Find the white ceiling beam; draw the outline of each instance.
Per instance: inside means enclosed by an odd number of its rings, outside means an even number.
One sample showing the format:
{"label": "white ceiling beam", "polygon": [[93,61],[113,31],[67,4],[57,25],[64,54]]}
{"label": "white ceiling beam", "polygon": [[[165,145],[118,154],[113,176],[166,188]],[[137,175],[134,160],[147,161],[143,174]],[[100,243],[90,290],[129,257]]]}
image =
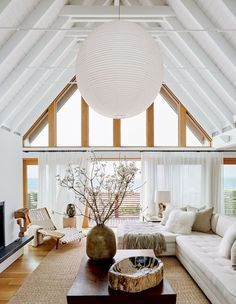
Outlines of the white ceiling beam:
{"label": "white ceiling beam", "polygon": [[[48,78],[48,83],[43,85],[38,93],[34,97],[34,102],[30,103],[29,107],[25,113],[24,117],[22,117],[21,121],[16,121],[12,127],[11,125],[11,129],[20,133],[23,134],[31,127],[36,120],[43,112],[47,108],[51,101],[55,99],[55,98],[70,80],[73,76],[75,72],[70,70],[61,73],[55,72]],[[76,56],[71,56],[66,58],[63,62],[66,65],[71,66],[75,66],[75,60]],[[54,81],[58,81],[58,85],[55,85]]]}
{"label": "white ceiling beam", "polygon": [[[156,27],[152,30],[155,32],[164,33],[170,33],[174,32],[183,33],[202,33],[206,32],[229,33],[235,33],[236,29],[230,28],[224,29],[215,27],[210,29],[200,29],[192,28],[184,29],[186,28],[178,29],[166,29],[161,27],[155,26]],[[36,27],[11,26],[0,26],[0,30],[10,30],[19,32],[23,31],[24,32],[30,31],[35,32],[55,32],[62,31],[60,32],[67,31],[67,29],[65,28],[54,27],[49,28],[44,26]],[[79,31],[81,30],[81,27],[77,27],[75,26],[69,30],[70,32]],[[72,22],[79,22],[84,20],[82,19],[70,19],[72,18],[68,19]],[[137,18],[135,19],[129,18],[125,18],[125,20],[129,20],[134,21],[136,22]],[[94,22],[86,20],[87,23],[88,21],[89,26],[93,25]],[[103,22],[106,21],[110,21],[114,19],[104,19]],[[158,18],[159,22],[164,22],[163,18],[159,19]],[[144,22],[145,19],[143,19],[139,18],[140,22]],[[148,21],[147,19],[147,23],[150,21],[149,19]],[[113,20],[118,20],[117,18]],[[153,22],[155,20],[151,20]]]}
{"label": "white ceiling beam", "polygon": [[[216,148],[235,148],[236,146],[236,128],[232,128],[234,129],[228,130],[226,131],[221,134],[217,134],[217,135],[213,137],[212,145]],[[234,156],[236,155],[231,155]]]}
{"label": "white ceiling beam", "polygon": [[140,4],[138,0],[123,0],[122,3],[123,1],[124,5],[128,6],[135,5],[139,5]]}
{"label": "white ceiling beam", "polygon": [[[60,16],[64,16],[72,18],[72,17],[81,18],[87,18],[91,21],[95,19],[102,18],[119,19],[119,7],[115,6],[89,6],[69,5],[65,5],[60,12]],[[171,17],[176,16],[172,9],[168,6],[155,6],[151,7],[135,6],[120,6],[120,19],[134,18],[158,18]]]}
{"label": "white ceiling beam", "polygon": [[[233,114],[208,85],[205,80],[203,80],[200,74],[194,69],[189,71],[184,69],[179,71],[184,74],[190,79],[192,79],[192,81],[198,89],[199,94],[201,94],[201,101],[204,109],[204,103],[206,103],[213,112],[218,116],[219,120],[223,121],[227,127],[229,124],[232,128],[234,125],[233,118]],[[191,68],[192,66],[191,64],[171,41],[169,38],[159,37],[159,42],[165,50],[167,52],[178,61],[178,65],[182,66],[186,66]]]}
{"label": "white ceiling beam", "polygon": [[[33,101],[35,93],[39,90],[41,91],[41,86],[45,85],[49,76],[54,73],[60,73],[67,72],[64,70],[53,70],[39,70],[35,72],[29,81],[25,85],[19,93],[10,101],[8,105],[0,114],[0,123],[3,125],[11,125],[14,120],[18,119],[22,115],[26,108],[26,105]],[[48,55],[48,57],[43,64],[48,65],[56,65],[61,63],[65,57],[69,57],[72,55],[68,53],[68,49],[69,50],[73,47],[75,43],[72,38],[66,38],[57,46],[52,53]]]}
{"label": "white ceiling beam", "polygon": [[207,133],[211,136],[215,129],[211,122],[209,120],[204,111],[195,105],[195,103],[192,97],[186,89],[180,84],[179,83],[177,78],[172,75],[171,75],[169,71],[165,71],[165,77],[164,79],[166,84],[170,89],[176,96],[196,120],[204,129]]}
{"label": "white ceiling beam", "polygon": [[[12,100],[19,90],[23,87],[25,82],[31,77],[34,71],[32,69],[28,69],[27,67],[40,65],[51,50],[53,48],[63,39],[65,33],[59,32],[46,32],[42,37],[33,47],[9,75],[0,86],[0,113],[8,103]],[[67,27],[72,24],[68,20],[68,18],[63,17],[59,17],[53,24],[52,26]]]}
{"label": "white ceiling beam", "polygon": [[[178,79],[178,85],[182,88],[192,101],[198,109],[206,115],[208,120],[209,120],[214,127],[214,131],[221,132],[223,128],[222,122],[221,122],[216,114],[209,107],[199,94],[198,90],[196,90],[196,86],[195,85],[190,83],[191,82],[186,82],[186,75],[184,75],[180,72],[176,70],[170,70],[168,73],[174,77],[176,79]],[[169,57],[165,57],[165,62],[170,63]],[[191,108],[186,107],[187,108],[191,114]],[[199,118],[198,116],[197,119]]]}
{"label": "white ceiling beam", "polygon": [[[12,56],[17,56],[18,48],[18,47],[22,47],[30,37],[32,33],[30,31],[28,32],[21,31],[19,32],[15,32],[11,37],[3,46],[0,50],[0,69],[4,69],[4,63],[7,63],[7,60]],[[39,4],[25,20],[22,24],[23,27],[34,27],[41,26],[44,21],[45,17],[48,13],[47,12],[52,5],[55,0],[42,0]]]}
{"label": "white ceiling beam", "polygon": [[[111,17],[104,18],[106,17],[102,18],[99,17],[95,18],[95,17],[91,19],[92,18],[79,18],[75,17],[77,18],[72,18],[71,21],[77,23],[85,23],[89,22],[102,23],[109,22],[114,20],[118,20],[118,18],[109,18]],[[151,18],[152,17],[128,17],[130,18],[126,17],[128,18],[120,18],[121,20],[125,19],[126,21],[135,22],[143,22],[152,23],[154,22],[159,23],[164,21],[163,18],[159,18],[155,17]]]}
{"label": "white ceiling beam", "polygon": [[[201,67],[207,67],[209,75],[216,84],[222,91],[225,96],[224,102],[226,102],[233,112],[236,113],[236,105],[235,101],[236,91],[232,84],[228,80],[221,71],[212,61],[204,51],[199,45],[192,37],[189,33],[184,33],[174,32],[171,34],[169,34],[171,38],[174,36],[183,46],[183,53],[186,52],[190,53],[198,62]],[[167,27],[173,29],[184,29],[183,25],[175,18],[167,18],[165,24],[164,22],[163,27]]]}
{"label": "white ceiling beam", "polygon": [[[94,29],[84,29],[83,28],[76,30],[72,29],[68,29],[65,34],[68,37],[73,37],[84,38],[84,39],[88,37],[89,35]],[[166,32],[164,32],[162,28],[157,26],[155,29],[150,29],[146,28],[144,29],[154,37],[161,36],[165,35],[166,37]]]}
{"label": "white ceiling beam", "polygon": [[[220,33],[214,32],[205,32],[205,33],[214,44],[221,54],[223,58],[226,58],[235,68],[236,64],[236,52],[234,49],[228,42]],[[199,7],[194,1],[184,0],[180,0],[180,2],[189,14],[196,24],[201,29],[214,27],[214,25],[207,16],[205,16],[203,12]]]}
{"label": "white ceiling beam", "polygon": [[236,1],[234,0],[222,0],[223,3],[228,10],[228,11],[236,20]]}

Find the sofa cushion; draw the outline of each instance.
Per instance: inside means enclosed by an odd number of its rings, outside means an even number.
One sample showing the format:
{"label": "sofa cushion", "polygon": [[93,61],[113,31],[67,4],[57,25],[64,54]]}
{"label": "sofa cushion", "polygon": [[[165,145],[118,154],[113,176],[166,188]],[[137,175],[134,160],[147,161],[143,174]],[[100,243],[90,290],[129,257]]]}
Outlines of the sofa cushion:
{"label": "sofa cushion", "polygon": [[171,204],[167,204],[165,211],[163,213],[163,217],[161,223],[163,225],[165,225],[166,224],[171,212],[174,210],[180,210],[185,211],[187,210],[186,207],[182,207],[182,208],[175,206],[177,205]]}
{"label": "sofa cushion", "polygon": [[211,222],[211,229],[215,234],[216,232],[216,228],[219,216],[219,215],[220,214],[216,213],[212,215]]}
{"label": "sofa cushion", "polygon": [[192,229],[193,224],[195,219],[195,212],[190,212],[179,210],[174,210],[171,212],[166,224],[165,229],[167,231],[180,234],[190,234]]}
{"label": "sofa cushion", "polygon": [[198,211],[203,210],[207,207],[204,205],[200,207],[199,208],[188,205],[186,207],[187,211],[198,212]]}
{"label": "sofa cushion", "polygon": [[234,269],[236,270],[236,241],[235,241],[231,249],[231,263]]}
{"label": "sofa cushion", "polygon": [[223,215],[219,215],[219,217],[217,221],[216,230],[216,232],[219,236],[223,237],[227,230],[232,224],[236,224],[236,216],[235,218],[233,217]]}
{"label": "sofa cushion", "polygon": [[179,247],[180,249],[188,259],[189,259],[196,265],[197,265],[201,273],[213,284],[216,289],[221,290],[222,293],[229,301],[225,303],[236,303],[231,301],[233,297],[236,301],[236,272],[232,269],[230,260],[218,256],[216,253],[218,250],[221,239],[218,235],[201,233],[197,235],[190,234],[192,235],[177,236],[176,240],[177,244],[177,251]]}
{"label": "sofa cushion", "polygon": [[224,257],[229,259],[230,257],[231,252],[231,248],[233,244],[236,239],[236,225],[232,224],[227,230],[222,239],[219,247],[219,251],[218,252],[220,256]]}
{"label": "sofa cushion", "polygon": [[196,211],[196,216],[192,229],[193,231],[197,231],[206,233],[210,231],[211,229],[211,219],[213,210],[213,206],[212,208],[210,208],[198,211],[197,213]]}

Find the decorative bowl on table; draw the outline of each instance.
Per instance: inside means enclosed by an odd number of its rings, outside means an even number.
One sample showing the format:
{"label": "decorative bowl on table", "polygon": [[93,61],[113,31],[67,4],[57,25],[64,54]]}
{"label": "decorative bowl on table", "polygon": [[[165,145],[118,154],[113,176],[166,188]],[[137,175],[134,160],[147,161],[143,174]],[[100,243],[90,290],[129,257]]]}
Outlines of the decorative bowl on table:
{"label": "decorative bowl on table", "polygon": [[139,292],[156,286],[162,281],[163,277],[163,264],[161,260],[157,258],[153,257],[145,256],[137,256],[124,259],[119,262],[113,264],[109,270],[108,275],[108,284],[112,289],[117,290],[133,293]]}

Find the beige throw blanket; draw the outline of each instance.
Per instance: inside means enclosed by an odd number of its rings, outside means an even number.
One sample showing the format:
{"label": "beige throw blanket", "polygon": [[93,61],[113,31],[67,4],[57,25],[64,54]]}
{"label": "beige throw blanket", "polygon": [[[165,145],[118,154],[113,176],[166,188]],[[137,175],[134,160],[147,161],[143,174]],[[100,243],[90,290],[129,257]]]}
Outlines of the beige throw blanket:
{"label": "beige throw blanket", "polygon": [[43,238],[42,234],[37,231],[43,228],[42,227],[37,225],[30,225],[28,229],[28,232],[29,236],[34,236],[34,239],[30,242],[31,246],[36,247],[41,244],[43,243]]}
{"label": "beige throw blanket", "polygon": [[124,249],[153,249],[156,256],[166,250],[166,244],[164,236],[160,233],[152,233],[154,234],[148,233],[126,233],[124,236],[123,243]]}

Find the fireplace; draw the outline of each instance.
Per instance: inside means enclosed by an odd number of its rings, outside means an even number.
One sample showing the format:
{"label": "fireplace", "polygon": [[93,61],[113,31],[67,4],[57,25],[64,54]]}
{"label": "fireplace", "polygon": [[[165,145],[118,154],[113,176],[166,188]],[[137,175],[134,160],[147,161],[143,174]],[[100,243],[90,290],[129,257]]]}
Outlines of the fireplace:
{"label": "fireplace", "polygon": [[0,202],[0,249],[5,247],[5,227],[4,212],[5,214],[4,208],[5,210],[4,205],[5,203],[4,202]]}

